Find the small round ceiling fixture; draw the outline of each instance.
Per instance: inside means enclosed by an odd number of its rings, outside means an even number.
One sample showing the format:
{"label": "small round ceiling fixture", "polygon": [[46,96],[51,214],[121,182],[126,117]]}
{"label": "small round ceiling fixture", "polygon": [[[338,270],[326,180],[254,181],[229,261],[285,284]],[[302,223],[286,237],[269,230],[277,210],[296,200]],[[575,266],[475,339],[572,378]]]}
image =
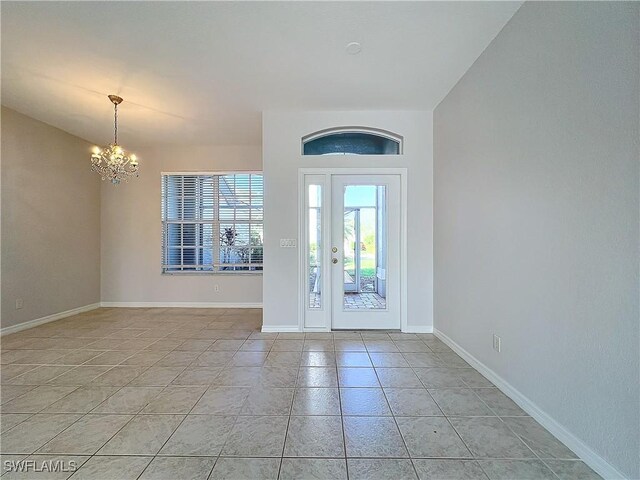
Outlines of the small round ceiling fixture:
{"label": "small round ceiling fixture", "polygon": [[362,47],[360,43],[356,42],[351,42],[347,44],[346,49],[347,53],[351,55],[356,55],[360,53],[362,49]]}

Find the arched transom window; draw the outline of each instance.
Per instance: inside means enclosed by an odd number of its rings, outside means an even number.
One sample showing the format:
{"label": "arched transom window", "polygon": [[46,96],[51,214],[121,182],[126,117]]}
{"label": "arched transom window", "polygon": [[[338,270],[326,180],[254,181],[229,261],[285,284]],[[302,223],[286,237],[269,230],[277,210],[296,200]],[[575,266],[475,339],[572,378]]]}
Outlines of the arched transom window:
{"label": "arched transom window", "polygon": [[402,153],[402,137],[383,130],[356,127],[358,128],[335,128],[321,131],[302,137],[302,155],[398,155]]}

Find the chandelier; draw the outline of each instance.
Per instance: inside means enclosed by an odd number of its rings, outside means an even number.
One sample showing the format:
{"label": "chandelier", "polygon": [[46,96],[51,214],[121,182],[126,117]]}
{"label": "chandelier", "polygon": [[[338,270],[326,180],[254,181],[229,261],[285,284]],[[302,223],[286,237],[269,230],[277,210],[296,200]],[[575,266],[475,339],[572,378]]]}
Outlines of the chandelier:
{"label": "chandelier", "polygon": [[118,105],[124,100],[121,97],[114,95],[107,96],[114,106],[114,141],[104,148],[94,147],[91,157],[92,170],[96,172],[101,176],[103,180],[109,179],[113,185],[117,185],[123,180],[128,181],[130,177],[134,176],[138,177],[139,164],[135,154],[128,155],[118,143],[117,114]]}

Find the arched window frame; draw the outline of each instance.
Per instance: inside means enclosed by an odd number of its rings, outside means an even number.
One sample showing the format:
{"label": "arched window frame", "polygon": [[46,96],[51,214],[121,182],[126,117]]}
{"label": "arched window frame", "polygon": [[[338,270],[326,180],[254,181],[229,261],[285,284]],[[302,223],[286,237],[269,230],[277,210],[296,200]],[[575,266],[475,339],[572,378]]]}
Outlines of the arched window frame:
{"label": "arched window frame", "polygon": [[398,144],[398,154],[375,154],[377,155],[392,156],[403,155],[403,137],[392,132],[386,130],[368,127],[332,127],[309,134],[302,137],[301,146],[301,156],[321,156],[322,154],[317,155],[313,154],[305,154],[304,151],[305,144],[311,141],[321,138],[337,134],[352,133],[367,134],[388,139]]}

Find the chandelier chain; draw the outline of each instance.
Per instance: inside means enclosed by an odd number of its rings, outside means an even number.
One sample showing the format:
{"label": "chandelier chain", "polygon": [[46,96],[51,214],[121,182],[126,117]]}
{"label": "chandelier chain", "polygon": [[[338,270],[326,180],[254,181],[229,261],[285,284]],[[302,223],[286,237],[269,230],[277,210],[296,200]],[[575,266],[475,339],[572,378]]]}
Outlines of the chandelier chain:
{"label": "chandelier chain", "polygon": [[114,104],[114,144],[118,145],[118,140],[117,136],[118,134],[117,127],[118,105],[116,104]]}

